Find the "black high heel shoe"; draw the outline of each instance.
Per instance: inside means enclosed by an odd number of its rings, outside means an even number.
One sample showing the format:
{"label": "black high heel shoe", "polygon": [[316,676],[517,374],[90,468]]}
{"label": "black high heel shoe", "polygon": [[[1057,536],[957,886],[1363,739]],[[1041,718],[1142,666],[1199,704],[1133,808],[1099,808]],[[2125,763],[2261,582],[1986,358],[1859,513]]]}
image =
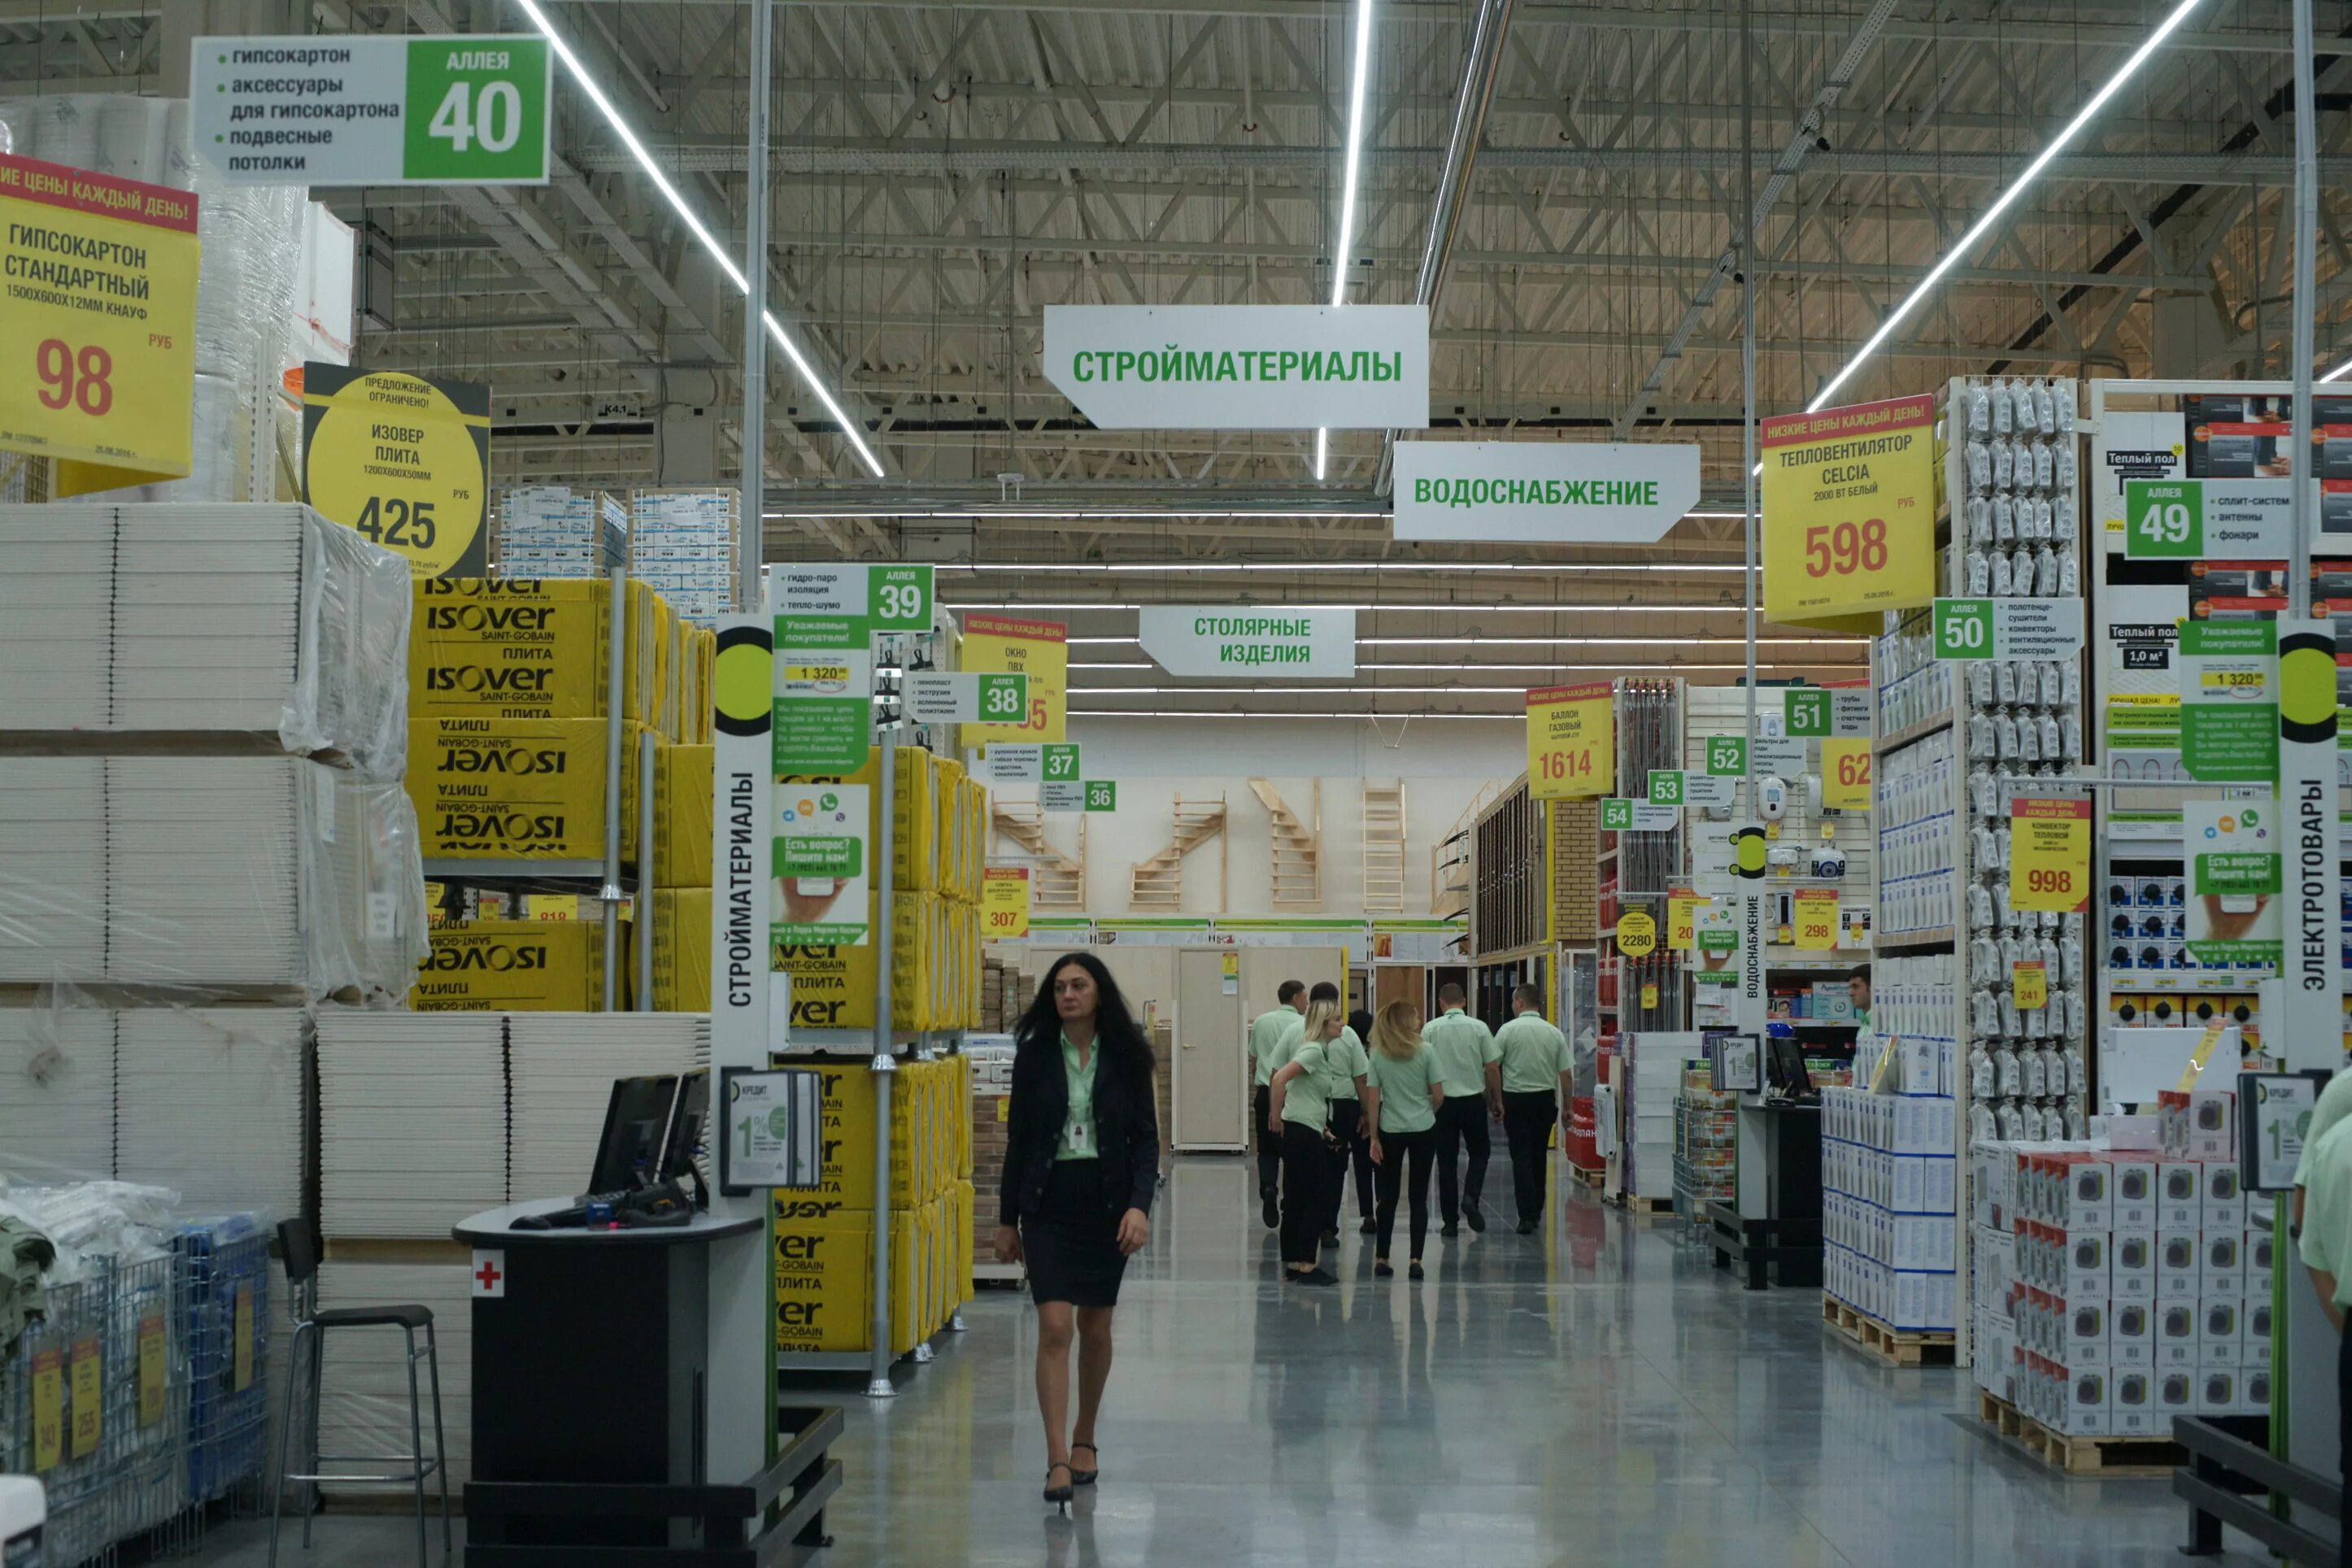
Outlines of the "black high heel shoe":
{"label": "black high heel shoe", "polygon": [[1074,1495],[1073,1484],[1066,1484],[1057,1488],[1050,1483],[1054,1470],[1058,1469],[1075,1475],[1067,1461],[1057,1461],[1049,1464],[1046,1479],[1048,1483],[1043,1490],[1043,1501],[1055,1505],[1066,1515]]}
{"label": "black high heel shoe", "polygon": [[1081,1487],[1096,1484],[1099,1477],[1099,1449],[1093,1443],[1074,1442],[1071,1446],[1073,1453],[1076,1447],[1086,1447],[1097,1457],[1097,1467],[1082,1472],[1071,1468],[1073,1486]]}

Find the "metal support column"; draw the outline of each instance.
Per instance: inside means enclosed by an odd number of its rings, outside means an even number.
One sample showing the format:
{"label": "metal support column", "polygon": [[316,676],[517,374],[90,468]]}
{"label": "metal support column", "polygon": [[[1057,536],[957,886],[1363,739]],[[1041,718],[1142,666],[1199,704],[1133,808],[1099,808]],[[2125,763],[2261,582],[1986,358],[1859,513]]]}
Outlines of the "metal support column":
{"label": "metal support column", "polygon": [[627,615],[627,570],[617,566],[611,572],[610,626],[608,639],[607,734],[604,803],[605,844],[604,858],[602,1009],[608,1014],[617,1009],[619,901],[622,898],[622,814],[625,687],[625,675],[632,649]]}
{"label": "metal support column", "polygon": [[758,613],[764,532],[763,513],[765,368],[769,348],[766,327],[769,211],[769,105],[772,67],[772,0],[753,0],[751,17],[746,215],[746,288],[740,430],[741,477],[737,531],[737,606],[745,613]]}
{"label": "metal support column", "polygon": [[2315,254],[2319,241],[2319,214],[2313,0],[2294,0],[2294,206],[2292,298],[2293,552],[2290,559],[2288,618],[2298,625],[2311,617],[2310,543],[2317,536],[2316,451],[2312,442],[2313,394],[2316,297]]}
{"label": "metal support column", "polygon": [[871,1069],[875,1077],[875,1178],[868,1397],[888,1397],[896,1393],[891,1382],[890,1298],[891,1101],[896,1063],[892,1054],[893,994],[892,991],[895,872],[895,784],[898,735],[895,725],[883,731],[879,740],[878,797],[875,812],[880,823],[874,884],[877,900],[868,912],[877,970]]}
{"label": "metal support column", "polygon": [[638,763],[638,815],[639,853],[635,897],[633,904],[637,986],[635,1011],[654,1011],[655,937],[654,890],[656,880],[656,797],[657,747],[656,737],[649,728],[640,738]]}

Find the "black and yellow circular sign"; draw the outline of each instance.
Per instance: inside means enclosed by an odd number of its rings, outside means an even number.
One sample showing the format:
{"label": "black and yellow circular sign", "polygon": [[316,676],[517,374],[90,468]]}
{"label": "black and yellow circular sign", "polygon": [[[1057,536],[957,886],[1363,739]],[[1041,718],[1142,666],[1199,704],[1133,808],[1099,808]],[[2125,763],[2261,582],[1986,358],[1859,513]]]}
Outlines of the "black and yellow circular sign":
{"label": "black and yellow circular sign", "polygon": [[1736,830],[1732,836],[1734,853],[1734,868],[1739,877],[1747,879],[1761,879],[1766,866],[1766,837],[1762,829],[1755,826],[1746,826]]}
{"label": "black and yellow circular sign", "polygon": [[2279,638],[2280,662],[2279,691],[2282,738],[2294,742],[2315,743],[2330,742],[2336,732],[2338,691],[2334,638],[2322,634],[2295,630]]}
{"label": "black and yellow circular sign", "polygon": [[772,633],[762,626],[740,626],[723,628],[717,636],[713,681],[714,725],[719,731],[736,736],[755,736],[770,731],[774,703]]}
{"label": "black and yellow circular sign", "polygon": [[330,520],[349,526],[382,547],[407,557],[418,577],[481,576],[487,572],[489,388],[479,384],[446,382],[397,372],[366,373],[313,363],[304,366],[304,492],[307,502]]}
{"label": "black and yellow circular sign", "polygon": [[1653,917],[1642,910],[1628,910],[1621,912],[1616,928],[1616,942],[1622,953],[1630,958],[1646,957],[1656,950],[1657,943],[1657,927]]}

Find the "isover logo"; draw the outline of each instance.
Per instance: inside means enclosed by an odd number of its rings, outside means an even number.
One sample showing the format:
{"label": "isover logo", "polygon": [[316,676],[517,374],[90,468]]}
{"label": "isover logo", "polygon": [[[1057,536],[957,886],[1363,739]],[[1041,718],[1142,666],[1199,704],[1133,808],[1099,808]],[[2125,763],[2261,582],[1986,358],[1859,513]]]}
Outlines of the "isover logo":
{"label": "isover logo", "polygon": [[426,628],[440,631],[492,632],[537,632],[545,630],[555,611],[551,606],[529,605],[427,605]]}
{"label": "isover logo", "polygon": [[438,772],[460,773],[495,773],[517,776],[568,773],[568,753],[558,749],[532,750],[488,750],[457,749],[444,753]]}
{"label": "isover logo", "polygon": [[436,945],[422,968],[429,973],[477,972],[502,973],[546,969],[548,950],[541,944],[496,942],[486,942],[463,945]]}
{"label": "isover logo", "polygon": [[563,839],[567,837],[567,816],[559,813],[480,812],[443,811],[437,831],[441,840],[513,845]]}
{"label": "isover logo", "polygon": [[549,666],[487,666],[469,664],[457,666],[430,666],[425,672],[426,690],[436,692],[461,692],[482,695],[546,695],[554,668]]}
{"label": "isover logo", "polygon": [[511,577],[486,578],[429,578],[415,586],[427,597],[535,597],[541,595],[542,585],[541,580]]}

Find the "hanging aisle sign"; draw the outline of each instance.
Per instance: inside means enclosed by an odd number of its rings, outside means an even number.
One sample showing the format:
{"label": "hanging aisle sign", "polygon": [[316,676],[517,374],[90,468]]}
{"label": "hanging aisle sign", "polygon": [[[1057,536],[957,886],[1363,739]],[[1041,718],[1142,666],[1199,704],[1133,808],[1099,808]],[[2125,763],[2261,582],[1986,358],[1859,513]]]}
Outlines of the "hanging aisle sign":
{"label": "hanging aisle sign", "polygon": [[0,448],[58,459],[57,493],[68,496],[187,475],[191,470],[198,198],[191,193],[0,153]]}
{"label": "hanging aisle sign", "polygon": [[1082,779],[1082,747],[1076,742],[994,744],[984,747],[977,771],[981,779],[989,784],[1032,784],[1076,782]]}
{"label": "hanging aisle sign", "polygon": [[1060,742],[1066,739],[1067,667],[1067,628],[1066,624],[974,614],[966,618],[961,664],[968,671],[1019,674],[1027,678],[1027,697],[1020,718],[1015,722],[982,721],[965,730],[965,745],[988,745],[1009,742]]}
{"label": "hanging aisle sign", "polygon": [[1356,611],[1349,607],[1146,605],[1139,611],[1139,640],[1144,651],[1170,674],[1181,677],[1253,677],[1275,674],[1307,679],[1345,679],[1356,674]]}
{"label": "hanging aisle sign", "polygon": [[1269,305],[1046,306],[1044,336],[1045,377],[1099,429],[1180,427],[1211,429],[1425,428],[1429,422],[1429,310],[1420,305],[1290,306]]}
{"label": "hanging aisle sign", "polygon": [[2126,559],[2196,560],[2213,558],[2233,560],[2285,558],[2293,549],[2293,480],[2286,479],[2126,479],[2123,483],[2126,516],[2124,542]]}
{"label": "hanging aisle sign", "polygon": [[1697,505],[1701,491],[1699,448],[1695,444],[1401,441],[1394,447],[1394,537],[1399,540],[1525,541],[1647,543],[1656,541]]}
{"label": "hanging aisle sign", "polygon": [[1530,689],[1526,694],[1528,758],[1528,773],[1531,796],[1538,800],[1606,797],[1614,785],[1616,768],[1613,738],[1613,689],[1609,681]]}
{"label": "hanging aisle sign", "polygon": [[1864,737],[1870,734],[1870,694],[1864,690],[1819,688],[1789,688],[1783,693],[1785,735],[1794,738]]}
{"label": "hanging aisle sign", "polygon": [[931,626],[934,569],[929,564],[779,565],[771,568],[768,604],[773,621],[775,686],[774,763],[777,774],[845,773],[863,767],[871,752],[873,731],[873,637],[879,632],[921,632]]}
{"label": "hanging aisle sign", "polygon": [[196,37],[191,54],[190,135],[194,151],[234,185],[546,184],[549,178],[552,55],[546,37],[535,35]]}
{"label": "hanging aisle sign", "polygon": [[1934,398],[1922,395],[1766,419],[1759,424],[1765,615],[1769,620],[1876,635],[1882,611],[1925,605],[1935,597]]}
{"label": "hanging aisle sign", "polygon": [[409,559],[415,577],[477,577],[486,575],[490,390],[488,385],[391,372],[367,373],[312,361],[303,366],[304,437],[302,479],[305,500],[322,515]]}
{"label": "hanging aisle sign", "polygon": [[1679,826],[1681,818],[1679,806],[1617,797],[1604,797],[1601,802],[1600,827],[1604,831],[1667,832]]}
{"label": "hanging aisle sign", "polygon": [[1728,808],[1734,802],[1737,779],[1707,772],[1675,770],[1650,770],[1647,776],[1648,802],[1658,805]]}
{"label": "hanging aisle sign", "polygon": [[2080,598],[2052,599],[1988,598],[1937,598],[1933,601],[1933,642],[1935,657],[1944,659],[2061,659],[2080,652],[2084,645],[2084,606]]}
{"label": "hanging aisle sign", "polygon": [[906,718],[916,723],[954,723],[977,725],[992,720],[1002,724],[1019,719],[1028,706],[1028,677],[1021,674],[984,674],[970,672],[915,671],[905,676],[903,689]]}

